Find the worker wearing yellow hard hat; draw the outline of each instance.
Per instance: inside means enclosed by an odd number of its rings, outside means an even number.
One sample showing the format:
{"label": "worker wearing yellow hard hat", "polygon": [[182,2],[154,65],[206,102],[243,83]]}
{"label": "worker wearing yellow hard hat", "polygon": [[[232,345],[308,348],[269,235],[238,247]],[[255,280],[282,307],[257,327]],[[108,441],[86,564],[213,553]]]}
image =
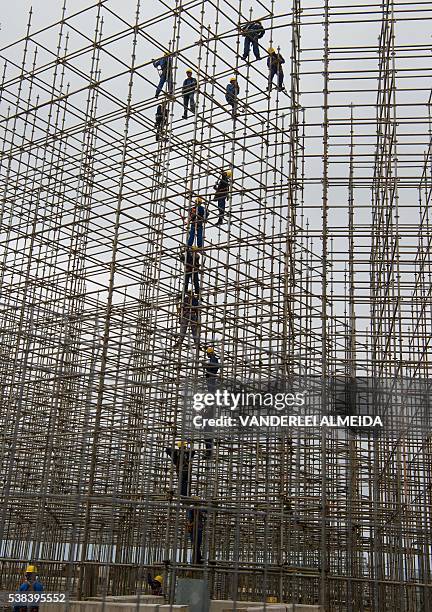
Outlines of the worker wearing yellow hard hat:
{"label": "worker wearing yellow hard hat", "polygon": [[203,225],[206,220],[207,222],[208,213],[205,207],[203,206],[204,200],[199,196],[195,198],[195,205],[191,209],[188,222],[189,226],[189,233],[187,245],[190,249],[194,245],[195,237],[196,235],[196,243],[199,248],[203,248]]}
{"label": "worker wearing yellow hard hat", "polygon": [[255,57],[258,61],[260,59],[259,40],[261,38],[265,35],[265,31],[263,26],[260,20],[252,20],[241,26],[241,32],[245,39],[244,42],[244,49],[243,54],[241,59],[245,61],[249,59],[250,50],[251,46],[252,46]]}
{"label": "worker wearing yellow hard hat", "polygon": [[225,95],[227,103],[232,107],[232,117],[235,118],[237,113],[237,103],[238,97],[240,90],[237,80],[238,79],[234,76],[230,78],[230,82],[227,84],[226,89]]}
{"label": "worker wearing yellow hard hat", "polygon": [[162,590],[163,578],[161,575],[157,575],[153,579],[150,573],[148,573],[147,576],[147,582],[150,587],[151,591],[151,594],[155,596],[161,596],[163,595]]}
{"label": "worker wearing yellow hard hat", "polygon": [[217,201],[219,216],[216,226],[220,226],[224,221],[226,204],[230,189],[230,181],[232,177],[232,170],[228,169],[223,171],[221,177],[215,187],[215,194],[213,199]]}
{"label": "worker wearing yellow hard hat", "polygon": [[278,81],[277,87],[278,91],[284,91],[284,74],[282,66],[285,62],[285,61],[281,54],[272,47],[268,47],[268,55],[267,64],[269,71],[269,81],[268,85],[267,90],[271,90],[274,77],[277,75]]}
{"label": "worker wearing yellow hard hat", "polygon": [[23,593],[28,591],[35,592],[44,592],[44,587],[37,575],[38,569],[36,565],[30,562],[25,569],[25,580],[20,584],[19,588],[19,592]]}
{"label": "worker wearing yellow hard hat", "polygon": [[190,108],[191,114],[195,114],[196,109],[195,100],[195,94],[197,90],[197,81],[192,75],[192,71],[189,67],[186,71],[187,78],[183,82],[182,90],[184,111],[183,115],[183,119],[188,119],[188,112]]}

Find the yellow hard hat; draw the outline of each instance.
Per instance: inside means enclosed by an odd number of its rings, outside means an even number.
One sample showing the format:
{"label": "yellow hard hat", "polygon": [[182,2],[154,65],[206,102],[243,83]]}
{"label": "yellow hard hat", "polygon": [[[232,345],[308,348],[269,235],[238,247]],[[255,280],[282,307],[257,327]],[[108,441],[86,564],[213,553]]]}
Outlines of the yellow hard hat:
{"label": "yellow hard hat", "polygon": [[198,246],[192,246],[192,251],[196,251],[200,249],[199,248]]}
{"label": "yellow hard hat", "polygon": [[237,80],[236,77],[231,77],[230,80],[230,82],[233,82]]}
{"label": "yellow hard hat", "polygon": [[206,350],[207,354],[215,353],[214,352],[214,348],[212,347],[208,347]]}
{"label": "yellow hard hat", "polygon": [[230,177],[232,177],[232,170],[229,170],[229,169],[225,171],[225,174]]}
{"label": "yellow hard hat", "polygon": [[191,70],[193,69],[188,68],[187,70],[186,68],[186,74],[194,72]]}
{"label": "yellow hard hat", "polygon": [[160,575],[159,575],[155,577],[154,580],[160,583],[161,585],[163,582],[163,577]]}
{"label": "yellow hard hat", "polygon": [[273,47],[269,47],[267,51],[268,51],[269,54],[275,53],[275,49]]}
{"label": "yellow hard hat", "polygon": [[198,198],[195,198],[195,203],[198,204],[202,203],[203,201],[204,200],[200,197],[196,197]]}
{"label": "yellow hard hat", "polygon": [[187,447],[187,443],[184,441],[180,441],[176,443],[176,446],[179,448],[183,448]]}
{"label": "yellow hard hat", "polygon": [[25,573],[36,573],[37,571],[37,567],[34,565],[28,565]]}
{"label": "yellow hard hat", "polygon": [[164,54],[165,57],[170,55],[170,52],[168,51],[167,50]]}

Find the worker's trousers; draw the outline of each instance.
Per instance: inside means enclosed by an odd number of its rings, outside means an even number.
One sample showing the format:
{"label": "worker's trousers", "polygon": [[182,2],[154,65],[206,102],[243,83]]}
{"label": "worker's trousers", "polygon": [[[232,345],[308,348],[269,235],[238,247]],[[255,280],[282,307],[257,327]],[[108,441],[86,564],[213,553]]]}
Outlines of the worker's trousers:
{"label": "worker's trousers", "polygon": [[232,106],[233,113],[234,115],[237,111],[237,100],[235,96],[230,95],[226,95],[226,100],[228,104]]}
{"label": "worker's trousers", "polygon": [[258,40],[256,39],[249,38],[248,36],[245,36],[244,45],[244,49],[243,56],[245,59],[249,57],[250,51],[250,47],[252,46],[254,54],[256,59],[260,60],[260,53]]}
{"label": "worker's trousers", "polygon": [[191,225],[189,235],[188,243],[188,247],[192,247],[195,239],[195,234],[197,238],[197,246],[201,248],[203,245],[203,224],[199,222],[192,222]]}
{"label": "worker's trousers", "polygon": [[156,140],[158,141],[162,138],[164,131],[164,125],[162,121],[160,121],[156,120],[155,126],[156,130]]}
{"label": "worker's trousers", "polygon": [[167,89],[169,94],[173,94],[173,85],[171,76],[167,77],[167,75],[165,74],[161,74],[159,83],[156,90],[156,96],[157,98],[160,94],[165,84],[166,82],[167,84]]}
{"label": "worker's trousers", "polygon": [[188,290],[189,284],[192,280],[193,277],[193,282],[194,290],[196,294],[200,293],[199,271],[195,271],[193,272],[186,272],[185,277],[185,283],[184,292],[186,293]]}
{"label": "worker's trousers", "polygon": [[202,550],[203,528],[193,528],[189,535],[192,543],[192,564],[201,564],[203,560],[202,554]]}
{"label": "worker's trousers", "polygon": [[226,197],[222,197],[224,198],[219,198],[217,201],[219,212],[219,223],[223,223],[222,222],[224,218],[226,203]]}
{"label": "worker's trousers", "polygon": [[179,341],[181,345],[186,335],[189,325],[191,329],[192,334],[196,347],[199,348],[198,325],[198,320],[195,318],[190,318],[182,317],[180,324],[180,334]]}
{"label": "worker's trousers", "polygon": [[180,494],[183,496],[188,496],[189,494],[189,475],[187,470],[184,470],[180,472]]}
{"label": "worker's trousers", "polygon": [[284,79],[284,73],[281,67],[273,67],[270,69],[269,80],[269,89],[270,89],[273,82],[274,77],[277,73],[278,77],[278,87],[279,89],[283,89]]}
{"label": "worker's trousers", "polygon": [[193,91],[192,93],[186,94],[183,97],[184,112],[184,116],[187,117],[187,114],[190,106],[190,109],[191,113],[195,113],[195,95]]}

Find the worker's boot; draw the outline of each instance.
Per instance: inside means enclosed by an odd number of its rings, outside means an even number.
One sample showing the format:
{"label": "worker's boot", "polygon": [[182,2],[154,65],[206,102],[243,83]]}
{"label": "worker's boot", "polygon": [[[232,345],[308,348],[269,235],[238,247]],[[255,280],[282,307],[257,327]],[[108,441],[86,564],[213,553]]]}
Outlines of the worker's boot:
{"label": "worker's boot", "polygon": [[185,112],[182,117],[182,119],[187,119],[188,117],[188,116]]}

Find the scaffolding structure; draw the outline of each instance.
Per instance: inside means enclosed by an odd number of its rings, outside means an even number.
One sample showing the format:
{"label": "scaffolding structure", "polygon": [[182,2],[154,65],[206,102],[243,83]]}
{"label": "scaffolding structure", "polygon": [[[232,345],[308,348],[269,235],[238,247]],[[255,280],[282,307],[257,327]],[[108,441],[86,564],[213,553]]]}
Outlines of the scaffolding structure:
{"label": "scaffolding structure", "polygon": [[[173,603],[177,577],[207,578],[212,598],[321,604],[326,611],[431,612],[432,439],[429,412],[429,344],[432,337],[430,219],[432,151],[430,26],[432,1],[260,0],[91,1],[79,10],[65,0],[59,19],[43,28],[33,28],[31,12],[25,36],[2,49],[1,148],[0,439],[1,443],[0,590],[16,589],[26,561],[36,561],[47,588],[80,597],[145,592],[147,572],[163,574],[166,600]],[[205,391],[204,366],[207,346],[216,347],[223,384],[266,389],[281,381],[297,381],[317,393],[317,404],[323,411],[342,413],[364,381],[372,381],[373,408],[386,420],[383,429],[291,428],[273,435],[220,436],[208,459],[204,433],[188,431],[188,390]],[[199,195],[209,210],[201,253],[199,350],[188,336],[179,347],[177,306],[186,275],[178,253],[186,244],[188,210]],[[181,495],[175,467],[165,451],[187,436],[195,453],[189,472],[190,496]],[[206,510],[202,564],[193,564],[185,514],[192,508]],[[243,61],[241,24],[259,18],[265,28],[260,60]],[[285,58],[285,91],[268,91],[267,46],[278,48]],[[159,75],[152,63],[167,51],[173,59],[174,91],[154,98]],[[225,168],[233,171],[225,223],[219,226],[213,187]],[[189,67],[198,81],[195,115],[182,120],[182,82]],[[241,88],[236,118],[225,99],[225,87],[234,74]],[[170,116],[161,138],[155,140],[155,108],[164,99]]]}

